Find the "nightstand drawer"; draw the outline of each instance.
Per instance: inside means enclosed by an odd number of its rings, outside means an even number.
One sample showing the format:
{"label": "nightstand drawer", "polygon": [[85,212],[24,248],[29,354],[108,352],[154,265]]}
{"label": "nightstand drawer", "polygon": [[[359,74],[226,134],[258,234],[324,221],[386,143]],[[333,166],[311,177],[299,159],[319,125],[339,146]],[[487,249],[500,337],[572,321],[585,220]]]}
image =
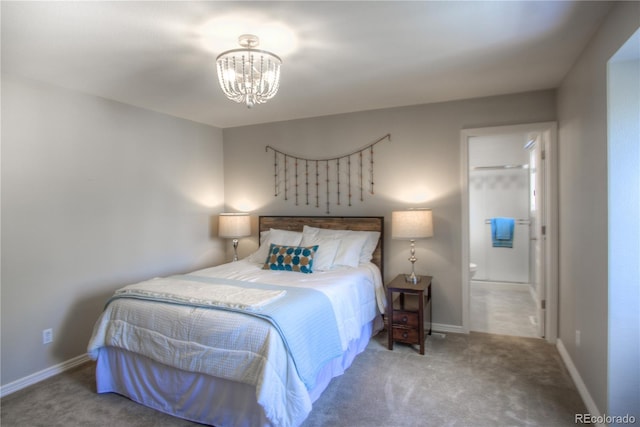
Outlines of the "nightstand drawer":
{"label": "nightstand drawer", "polygon": [[411,343],[411,344],[419,342],[419,329],[410,329],[402,327],[393,327],[393,340],[401,342]]}
{"label": "nightstand drawer", "polygon": [[419,320],[418,313],[414,312],[400,311],[395,311],[394,309],[393,313],[392,326],[396,326],[399,325],[417,328],[419,324]]}

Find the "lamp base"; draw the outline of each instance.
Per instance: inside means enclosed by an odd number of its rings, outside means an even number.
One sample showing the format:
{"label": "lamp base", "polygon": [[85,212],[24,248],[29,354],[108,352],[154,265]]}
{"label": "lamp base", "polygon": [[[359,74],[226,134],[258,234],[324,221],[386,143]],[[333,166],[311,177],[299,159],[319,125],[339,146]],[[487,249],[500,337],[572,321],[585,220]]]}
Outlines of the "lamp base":
{"label": "lamp base", "polygon": [[410,283],[415,284],[419,283],[421,280],[421,276],[414,275],[416,274],[412,272],[411,274],[406,274],[405,277],[405,281]]}
{"label": "lamp base", "polygon": [[405,281],[413,284],[417,284],[421,279],[421,277],[416,275],[415,272],[415,261],[416,263],[417,259],[415,256],[415,241],[411,239],[411,255],[409,259],[411,263],[412,268],[411,269],[412,271],[410,275],[405,275]]}
{"label": "lamp base", "polygon": [[233,239],[233,245],[234,253],[233,262],[239,261],[238,260],[238,255],[237,251],[238,245],[238,239]]}

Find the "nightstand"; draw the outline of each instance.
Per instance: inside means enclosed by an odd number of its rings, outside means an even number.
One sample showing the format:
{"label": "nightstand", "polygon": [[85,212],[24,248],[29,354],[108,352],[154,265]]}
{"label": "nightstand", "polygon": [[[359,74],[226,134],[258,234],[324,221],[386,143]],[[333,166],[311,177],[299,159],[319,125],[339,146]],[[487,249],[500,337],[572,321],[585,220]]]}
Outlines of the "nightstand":
{"label": "nightstand", "polygon": [[[387,285],[387,312],[388,346],[389,350],[393,350],[393,342],[397,341],[409,344],[420,344],[420,354],[424,356],[425,331],[431,336],[432,309],[431,304],[431,276],[421,276],[421,281],[415,284],[405,281],[405,274],[400,274]],[[393,293],[400,294],[394,302]]]}

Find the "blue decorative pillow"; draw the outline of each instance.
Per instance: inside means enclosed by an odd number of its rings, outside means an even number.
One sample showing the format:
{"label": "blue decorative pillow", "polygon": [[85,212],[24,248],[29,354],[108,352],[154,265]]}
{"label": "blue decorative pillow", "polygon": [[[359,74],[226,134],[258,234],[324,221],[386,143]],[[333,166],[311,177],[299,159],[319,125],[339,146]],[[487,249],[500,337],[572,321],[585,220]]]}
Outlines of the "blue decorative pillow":
{"label": "blue decorative pillow", "polygon": [[304,247],[279,245],[271,243],[268,256],[262,269],[290,271],[305,273],[312,273],[313,259],[319,245]]}

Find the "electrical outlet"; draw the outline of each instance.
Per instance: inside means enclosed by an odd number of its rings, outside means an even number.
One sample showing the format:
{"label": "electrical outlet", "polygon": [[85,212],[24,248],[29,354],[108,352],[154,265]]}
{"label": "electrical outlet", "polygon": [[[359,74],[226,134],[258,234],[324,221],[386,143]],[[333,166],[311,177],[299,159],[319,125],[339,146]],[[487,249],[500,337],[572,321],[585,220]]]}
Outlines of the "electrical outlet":
{"label": "electrical outlet", "polygon": [[580,330],[576,330],[575,333],[575,343],[576,347],[580,347],[581,343],[581,332]]}
{"label": "electrical outlet", "polygon": [[53,340],[53,332],[51,328],[50,328],[42,331],[42,336],[43,344],[47,344],[52,342]]}

